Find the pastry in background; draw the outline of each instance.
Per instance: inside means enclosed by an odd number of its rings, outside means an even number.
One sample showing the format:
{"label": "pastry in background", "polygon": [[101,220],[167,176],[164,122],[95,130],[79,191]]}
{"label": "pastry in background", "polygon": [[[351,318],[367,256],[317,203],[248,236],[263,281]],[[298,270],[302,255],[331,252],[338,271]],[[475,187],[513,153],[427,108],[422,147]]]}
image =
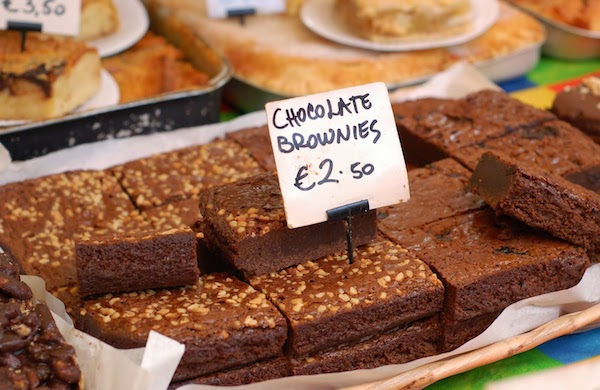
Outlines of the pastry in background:
{"label": "pastry in background", "polygon": [[129,50],[115,56],[102,60],[103,66],[116,80],[120,89],[120,103],[144,99],[171,92],[198,88],[208,85],[209,77],[204,73],[199,71],[190,63],[185,61],[183,53],[178,49],[159,36],[149,32]]}
{"label": "pastry in background", "polygon": [[552,106],[551,111],[561,119],[573,125],[591,137],[595,142],[600,144],[600,77],[596,76],[584,78],[579,85],[567,87],[557,94]]}
{"label": "pastry in background", "polygon": [[521,6],[542,16],[551,20],[580,28],[595,31],[600,31],[600,0],[570,0],[566,1],[562,0],[511,0],[512,3]]}
{"label": "pastry in background", "polygon": [[352,26],[360,36],[373,41],[386,41],[427,38],[433,36],[452,36],[466,31],[470,27],[471,5],[470,0],[336,0],[336,9],[345,22]]}
{"label": "pastry in background", "polygon": [[27,33],[25,50],[21,52],[21,37],[18,31],[0,31],[0,119],[12,120],[17,119],[38,120],[56,117],[69,113],[97,93],[101,85],[100,75],[101,64],[98,52],[84,43],[68,37],[53,36],[31,32]]}
{"label": "pastry in background", "polygon": [[117,31],[120,25],[118,13],[113,0],[82,0],[81,7],[81,18],[79,39],[86,41],[94,40],[111,34]]}

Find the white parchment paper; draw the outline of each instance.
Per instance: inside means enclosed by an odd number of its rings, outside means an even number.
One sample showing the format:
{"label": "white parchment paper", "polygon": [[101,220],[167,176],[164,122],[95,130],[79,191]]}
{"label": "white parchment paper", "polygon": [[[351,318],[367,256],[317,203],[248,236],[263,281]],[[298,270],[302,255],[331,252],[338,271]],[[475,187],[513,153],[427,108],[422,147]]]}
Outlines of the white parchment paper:
{"label": "white parchment paper", "polygon": [[[528,299],[511,305],[500,316],[484,333],[452,352],[418,360],[407,364],[387,366],[369,370],[358,370],[353,372],[284,378],[235,388],[242,389],[297,389],[320,390],[347,387],[388,378],[421,365],[471,350],[529,331],[566,313],[582,310],[600,302],[600,264],[596,264],[587,270],[581,282],[573,288]],[[54,297],[45,293],[43,286],[33,284],[34,288],[48,302],[67,341],[75,346],[83,369],[88,389],[165,389],[183,352],[183,345],[153,332],[145,349],[119,351],[73,328],[62,304]],[[0,184],[76,169],[102,169],[134,159],[187,146],[205,143],[228,132],[248,127],[266,124],[266,115],[263,110],[234,119],[229,122],[168,132],[123,139],[115,139],[82,145],[27,161],[8,164],[0,175]],[[457,64],[419,87],[396,91],[390,95],[393,102],[430,96],[457,98],[484,88],[498,88],[470,65]],[[217,389],[210,386],[188,385],[181,389]],[[28,280],[36,277],[24,277]],[[2,156],[0,149],[0,164]]]}

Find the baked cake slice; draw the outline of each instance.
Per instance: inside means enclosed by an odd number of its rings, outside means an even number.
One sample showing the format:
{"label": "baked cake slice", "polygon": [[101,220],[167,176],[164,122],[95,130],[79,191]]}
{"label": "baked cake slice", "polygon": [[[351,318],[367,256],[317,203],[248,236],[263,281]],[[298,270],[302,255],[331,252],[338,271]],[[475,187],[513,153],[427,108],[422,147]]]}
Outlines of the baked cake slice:
{"label": "baked cake slice", "polygon": [[21,38],[18,31],[1,31],[0,36],[0,119],[19,119],[38,120],[61,116],[71,111],[92,97],[100,88],[100,75],[101,65],[97,50],[71,38],[54,36],[31,32],[27,34],[25,51],[21,51]]}

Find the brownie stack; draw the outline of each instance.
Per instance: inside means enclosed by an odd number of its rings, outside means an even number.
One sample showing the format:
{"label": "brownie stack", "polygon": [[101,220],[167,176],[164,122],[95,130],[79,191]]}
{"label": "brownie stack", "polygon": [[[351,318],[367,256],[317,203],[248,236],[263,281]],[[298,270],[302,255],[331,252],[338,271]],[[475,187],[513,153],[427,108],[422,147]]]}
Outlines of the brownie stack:
{"label": "brownie stack", "polygon": [[[552,231],[553,219],[566,217],[560,202],[571,205],[570,213],[597,213],[597,185],[600,168],[600,145],[550,113],[527,106],[499,92],[483,91],[457,100],[425,99],[393,105],[408,164],[411,201],[368,212],[354,218],[355,263],[349,264],[343,223],[328,222],[293,230],[287,228],[267,127],[249,128],[228,134],[226,138],[133,161],[107,170],[67,172],[0,187],[0,246],[15,256],[22,271],[44,277],[51,291],[64,300],[78,327],[121,349],[142,346],[153,329],[187,345],[171,387],[192,383],[236,385],[295,375],[335,372],[401,363],[453,349],[484,331],[506,306],[523,298],[571,287],[578,282],[593,257],[599,257],[595,219],[574,221],[561,232]],[[506,191],[489,194],[472,174],[482,157],[500,151],[488,180],[495,183],[493,172],[504,171]],[[529,198],[552,207],[549,220],[519,215]],[[577,231],[581,225],[590,231],[572,236],[580,240],[562,241],[561,233]],[[591,188],[583,196],[579,190],[582,184]]]}

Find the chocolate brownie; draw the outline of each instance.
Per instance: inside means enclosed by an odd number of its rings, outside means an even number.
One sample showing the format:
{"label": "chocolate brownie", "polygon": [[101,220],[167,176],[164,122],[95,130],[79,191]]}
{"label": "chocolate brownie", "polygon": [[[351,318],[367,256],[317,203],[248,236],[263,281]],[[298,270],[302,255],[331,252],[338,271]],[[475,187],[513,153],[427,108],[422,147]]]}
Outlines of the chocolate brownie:
{"label": "chocolate brownie", "polygon": [[584,78],[579,85],[571,86],[567,87],[557,94],[553,103],[551,110],[557,117],[571,124],[591,137],[596,143],[600,143],[600,78],[596,76]]}
{"label": "chocolate brownie", "polygon": [[0,315],[2,319],[0,327],[0,389],[19,389],[50,388],[78,389],[82,388],[81,373],[76,360],[75,352],[72,346],[68,345],[58,330],[50,312],[44,304],[34,304],[32,290],[20,280],[17,266],[3,253],[0,257]]}
{"label": "chocolate brownie", "polygon": [[[214,187],[203,192],[200,197],[200,210],[203,217],[200,227],[211,250],[245,275],[259,275],[278,270],[327,255],[346,248],[345,227],[344,221],[330,221],[294,229],[288,229],[286,221],[282,197],[276,173],[264,173],[235,183]],[[377,233],[375,211],[370,211],[353,217],[353,238],[355,245],[362,245],[373,239]]]}
{"label": "chocolate brownie", "polygon": [[556,120],[547,122],[533,128],[521,129],[499,138],[486,141],[479,144],[452,151],[450,154],[470,169],[474,169],[482,154],[487,151],[494,150],[502,152],[518,161],[533,164],[546,171],[558,175],[563,175],[600,164],[600,145],[594,143],[580,131],[563,121]]}
{"label": "chocolate brownie", "polygon": [[484,142],[488,140],[500,137],[516,130],[534,127],[556,118],[552,114],[522,103],[503,92],[484,90],[456,100],[431,98],[399,103],[392,105],[407,161],[419,165],[429,163],[450,156],[454,150]]}
{"label": "chocolate brownie", "polygon": [[543,232],[536,231],[517,221],[505,216],[498,216],[488,208],[448,218],[413,229],[406,229],[398,238],[399,243],[427,263],[443,282],[446,293],[443,312],[446,319],[460,321],[498,311],[521,299],[571,287],[578,283],[589,264],[589,260],[583,249],[563,241],[554,239]]}
{"label": "chocolate brownie", "polygon": [[341,252],[280,271],[251,278],[250,284],[267,295],[285,316],[290,326],[286,351],[292,356],[302,356],[354,341],[437,313],[441,308],[444,292],[441,283],[426,265],[403,248],[379,237],[375,242],[356,248],[355,263],[349,264],[347,254]]}
{"label": "chocolate brownie", "polygon": [[77,236],[91,234],[106,234],[114,232],[140,230],[150,227],[133,205],[117,181],[110,173],[103,171],[73,171],[5,185],[0,188],[0,245],[17,259],[23,272],[43,277],[50,289],[76,283],[76,273],[74,253],[74,241]]}
{"label": "chocolate brownie", "polygon": [[173,390],[185,385],[192,384],[200,384],[218,386],[237,386],[274,379],[290,376],[291,374],[288,359],[284,357],[279,357],[253,363],[243,366],[229,369],[197,377],[190,380],[172,382],[168,390]]}
{"label": "chocolate brownie", "polygon": [[201,217],[198,205],[200,201],[196,198],[190,198],[184,200],[166,204],[166,205],[150,208],[142,211],[142,215],[151,222],[155,229],[160,230],[167,230],[184,226],[195,227]]}
{"label": "chocolate brownie", "polygon": [[354,344],[345,345],[309,356],[297,358],[290,358],[293,375],[308,375],[339,372],[362,369],[369,369],[392,364],[400,364],[437,354],[440,337],[440,326],[439,317],[435,316],[416,321]]}
{"label": "chocolate brownie", "polygon": [[498,311],[478,316],[470,319],[458,321],[446,318],[442,315],[441,327],[440,352],[447,352],[456,349],[472,339],[478,336],[486,330],[495,320],[501,313],[503,311]]}
{"label": "chocolate brownie", "polygon": [[199,275],[196,253],[196,235],[188,226],[164,231],[150,231],[134,233],[126,233],[109,236],[96,236],[76,242],[75,251],[80,296],[172,287],[196,283]]}
{"label": "chocolate brownie", "polygon": [[276,165],[273,150],[270,138],[268,127],[264,126],[244,129],[228,133],[225,137],[232,139],[249,151],[250,155],[258,162],[261,167],[267,171],[276,171]]}
{"label": "chocolate brownie", "polygon": [[484,207],[485,205],[482,199],[467,190],[466,185],[470,176],[470,172],[453,159],[444,159],[421,168],[415,169],[408,172],[411,196],[407,202],[377,209],[378,227],[381,232],[392,239],[396,239],[403,229],[417,227],[444,218]]}
{"label": "chocolate brownie", "polygon": [[[265,296],[247,284],[225,274],[215,274],[201,277],[196,285],[186,287],[106,295],[99,298],[85,301],[76,319],[76,325],[82,330],[118,348],[131,348],[144,346],[150,331],[154,330],[185,344],[186,349],[180,365],[190,378],[184,378],[176,372],[176,380],[183,380],[281,355],[287,332],[286,321]],[[190,370],[190,365],[195,365],[196,370]]]}
{"label": "chocolate brownie", "polygon": [[481,158],[473,173],[469,186],[478,194],[498,213],[509,215],[531,226],[548,232],[555,236],[593,251],[600,251],[600,195],[555,175],[551,175],[536,167],[521,163],[496,152],[486,152]]}
{"label": "chocolate brownie", "polygon": [[200,191],[213,186],[232,182],[259,173],[263,171],[247,151],[231,140],[216,140],[207,144],[189,147],[136,160],[113,168],[121,183],[138,208],[145,209],[193,197],[197,197]]}

